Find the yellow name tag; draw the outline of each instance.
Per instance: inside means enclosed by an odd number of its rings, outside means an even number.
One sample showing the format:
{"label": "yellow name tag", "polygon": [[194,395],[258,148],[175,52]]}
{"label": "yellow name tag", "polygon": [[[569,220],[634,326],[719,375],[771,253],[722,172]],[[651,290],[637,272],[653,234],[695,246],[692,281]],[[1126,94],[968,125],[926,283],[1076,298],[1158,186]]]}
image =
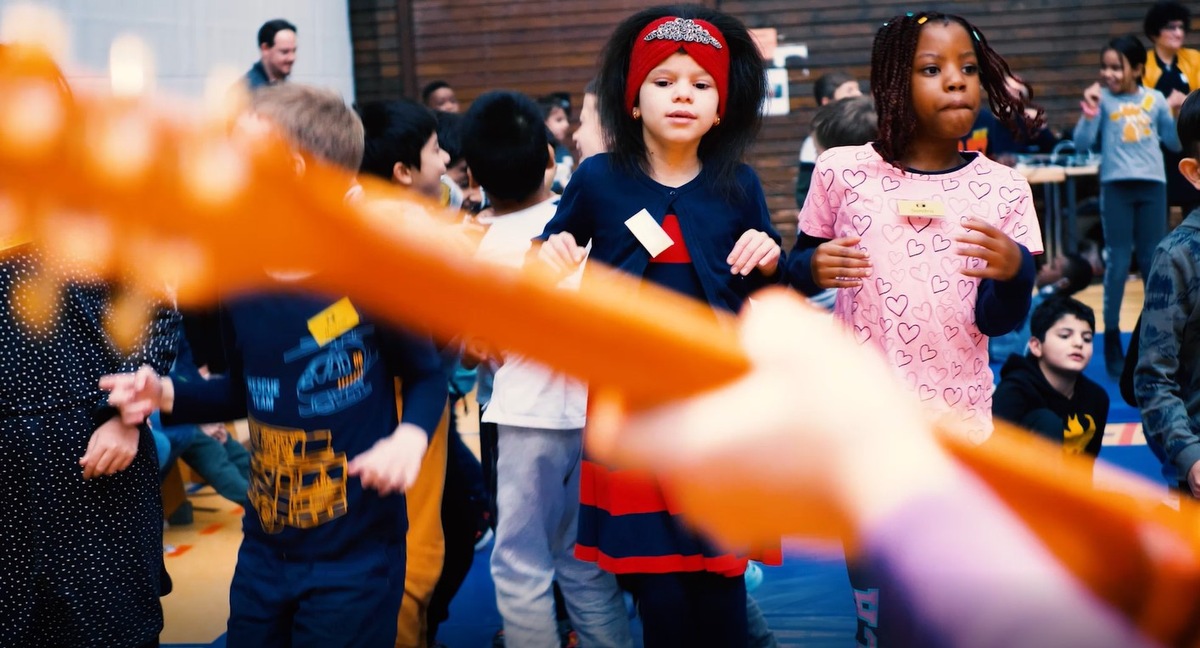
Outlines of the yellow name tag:
{"label": "yellow name tag", "polygon": [[340,300],[308,320],[307,325],[310,332],[319,346],[324,346],[330,342],[358,325],[360,321],[359,315],[351,303],[348,297]]}
{"label": "yellow name tag", "polygon": [[941,218],[945,216],[945,209],[943,203],[937,200],[923,201],[901,200],[898,203],[899,216],[906,217]]}

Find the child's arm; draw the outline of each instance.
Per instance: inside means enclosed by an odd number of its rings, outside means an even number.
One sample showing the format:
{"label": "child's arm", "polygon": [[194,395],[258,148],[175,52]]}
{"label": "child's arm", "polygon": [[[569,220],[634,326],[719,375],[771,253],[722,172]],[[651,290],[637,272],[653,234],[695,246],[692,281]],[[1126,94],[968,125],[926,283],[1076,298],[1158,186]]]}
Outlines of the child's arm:
{"label": "child's arm", "polygon": [[[137,347],[127,356],[121,358],[114,373],[131,373],[137,371],[140,366],[147,365],[153,367],[158,373],[165,374],[170,370],[175,360],[180,339],[182,335],[181,318],[177,309],[165,303],[155,304],[154,310],[149,322],[144,328]],[[119,414],[118,408],[104,394],[93,407],[92,418],[96,427]]]}
{"label": "child's arm", "polygon": [[572,272],[585,258],[584,248],[593,237],[594,223],[589,207],[591,203],[585,195],[592,183],[597,182],[599,159],[593,157],[584,161],[575,172],[560,199],[555,215],[546,225],[542,233],[535,239],[531,254],[535,253],[540,260],[559,272]]}
{"label": "child's arm", "polygon": [[1200,497],[1200,437],[1189,414],[1186,399],[1194,396],[1183,392],[1179,375],[1184,340],[1197,304],[1200,279],[1196,271],[1198,245],[1184,245],[1169,249],[1160,249],[1147,276],[1140,334],[1139,357],[1134,376],[1134,387],[1143,420],[1145,434],[1159,444],[1178,469],[1180,476],[1186,478],[1194,496]]}
{"label": "child's arm", "polygon": [[222,342],[225,347],[228,369],[224,374],[211,377],[207,380],[174,381],[156,368],[146,365],[135,371],[101,377],[100,386],[110,392],[109,402],[119,407],[124,421],[128,424],[139,424],[155,410],[162,411],[164,425],[219,422],[243,418],[248,415],[241,357],[237,350],[235,333],[227,313],[222,310],[219,314]]}
{"label": "child's arm", "polygon": [[743,231],[725,261],[730,264],[732,274],[744,276],[750,283],[749,292],[772,283],[778,283],[784,279],[783,273],[778,272],[780,264],[784,259],[781,245],[781,239],[772,222],[760,181],[756,173],[747,165],[742,165],[738,171],[738,182],[745,190],[744,205],[742,213]]}
{"label": "child's arm", "polygon": [[976,325],[983,334],[993,337],[1010,332],[1020,325],[1029,311],[1036,272],[1030,250],[1014,241],[1000,229],[981,219],[971,216],[962,223],[969,233],[955,238],[962,246],[959,252],[965,259],[962,275],[980,278],[975,309]]}
{"label": "child's arm", "polygon": [[[809,197],[798,216],[798,239],[787,263],[787,282],[804,294],[813,295],[826,288],[855,287],[861,285],[861,279],[870,275],[871,267],[867,253],[856,247],[862,238],[854,236],[838,237],[836,225],[838,217],[831,196],[842,188],[823,180],[812,185]],[[823,178],[827,175],[833,178],[832,183],[837,183],[836,165],[838,161],[834,154],[828,151],[818,159],[814,178]]]}
{"label": "child's arm", "polygon": [[430,440],[445,410],[448,396],[447,382],[436,347],[429,338],[395,331],[379,330],[380,348],[389,369],[400,379],[403,410],[400,423],[390,435],[378,441],[368,450],[353,458],[347,466],[348,474],[359,478],[364,488],[371,488],[383,494],[406,492],[417,480],[422,462]]}
{"label": "child's arm", "polygon": [[1098,89],[1093,95],[1090,87],[1084,94],[1084,98],[1081,104],[1081,116],[1074,129],[1072,139],[1078,151],[1085,151],[1092,150],[1096,143],[1102,119],[1100,119],[1101,105]]}

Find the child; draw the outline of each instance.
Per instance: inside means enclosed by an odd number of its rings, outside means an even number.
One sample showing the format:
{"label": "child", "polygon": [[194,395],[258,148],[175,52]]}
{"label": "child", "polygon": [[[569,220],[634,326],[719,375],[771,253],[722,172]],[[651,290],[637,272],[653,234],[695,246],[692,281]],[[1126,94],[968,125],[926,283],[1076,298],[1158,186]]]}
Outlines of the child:
{"label": "child", "polygon": [[572,136],[581,162],[594,155],[604,152],[606,148],[597,105],[597,93],[596,80],[591,80],[586,86],[579,116],[579,124]]}
{"label": "child", "polygon": [[[765,81],[762,59],[744,25],[726,14],[696,6],[649,8],[620,23],[607,44],[597,82],[599,113],[611,149],[582,162],[567,188],[555,216],[542,234],[541,259],[562,270],[572,269],[584,258],[584,244],[592,240],[591,258],[703,301],[718,309],[737,311],[752,290],[777,280],[781,253],[758,179],[740,159],[758,129]],[[614,471],[585,460],[577,554],[618,575],[637,600],[647,645],[747,645],[745,559],[716,550],[708,541],[685,530],[652,476],[639,472]]]}
{"label": "child", "polygon": [[[223,303],[221,320],[229,366],[227,374],[203,382],[175,383],[146,372],[107,377],[101,385],[112,390],[109,400],[123,408],[123,417],[136,419],[150,406],[162,409],[165,424],[249,418],[252,446],[251,509],[244,518],[244,534],[230,592],[229,646],[328,645],[391,646],[395,642],[405,574],[406,491],[418,477],[420,462],[446,402],[446,384],[434,347],[427,338],[394,332],[374,322],[347,298],[308,290],[303,271],[271,274],[279,280],[276,292],[239,295]],[[253,113],[275,126],[298,148],[297,167],[305,167],[303,154],[312,154],[353,173],[362,161],[363,133],[359,119],[336,94],[295,83],[263,89],[252,98]],[[398,422],[393,379],[400,378],[404,413]]]}
{"label": "child", "polygon": [[[1200,209],[1189,214],[1159,245],[1148,275],[1140,330],[1139,357],[1134,376],[1134,387],[1148,441],[1164,450],[1165,463],[1175,468],[1179,490],[1200,499],[1200,342],[1195,335],[1200,299],[1200,283],[1195,279],[1200,272]],[[1200,93],[1192,92],[1181,107],[1178,120],[1178,135],[1185,157],[1180,163],[1180,172],[1194,186],[1200,189]]]}
{"label": "child", "polygon": [[1105,366],[1111,377],[1119,377],[1125,359],[1120,340],[1119,316],[1130,265],[1130,256],[1135,246],[1138,267],[1143,276],[1152,259],[1155,248],[1165,235],[1167,213],[1165,172],[1159,143],[1172,150],[1180,150],[1170,110],[1161,94],[1156,90],[1143,87],[1141,81],[1147,54],[1145,48],[1134,34],[1112,39],[1101,52],[1100,88],[1085,92],[1081,116],[1072,137],[1079,150],[1092,149],[1099,141],[1101,149],[1101,214],[1107,262],[1104,278],[1103,309]]}
{"label": "child", "polygon": [[[813,118],[811,139],[815,150],[813,160],[808,169],[810,176],[815,164],[815,158],[828,149],[843,146],[861,146],[878,139],[878,120],[873,98],[859,95],[826,103],[819,108]],[[837,288],[828,288],[808,297],[811,303],[825,310],[833,310],[838,292]],[[801,233],[794,249],[801,250],[821,243],[822,241],[809,239]]]}
{"label": "child", "polygon": [[1082,374],[1092,356],[1095,318],[1091,308],[1068,296],[1056,296],[1042,303],[1031,312],[1029,347],[1027,356],[1011,355],[1001,370],[1001,379],[994,396],[993,414],[1061,444],[1065,454],[1098,456],[1101,448],[1109,407],[1109,397],[1104,388]]}
{"label": "child", "polygon": [[[100,376],[115,371],[132,371],[145,362],[167,372],[174,358],[180,318],[174,307],[155,308],[131,349],[118,343],[111,324],[121,303],[132,304],[131,295],[118,286],[101,281],[9,228],[0,239],[0,369],[0,496],[7,507],[0,528],[0,563],[4,567],[0,592],[0,643],[15,646],[156,646],[164,624],[160,597],[171,590],[162,557],[162,507],[154,442],[147,427],[125,424],[95,385]],[[20,49],[0,43],[0,76],[21,75]],[[51,88],[57,88],[56,104],[69,105],[71,92],[60,72],[53,70]]]}
{"label": "child", "polygon": [[822,288],[840,288],[834,311],[862,343],[876,347],[942,423],[981,443],[991,432],[992,375],[987,363],[986,336],[1010,332],[1027,314],[1034,276],[1032,252],[1041,253],[1041,243],[1029,185],[1022,176],[975,153],[959,152],[958,141],[971,126],[980,107],[981,87],[986,87],[994,112],[1010,122],[1028,118],[1020,101],[1003,90],[1008,67],[973,25],[960,17],[934,13],[900,15],[878,30],[872,56],[872,85],[879,118],[880,137],[874,144],[829,150],[818,159],[814,185],[798,219],[803,253],[790,256],[789,280],[808,295]]}
{"label": "child", "polygon": [[558,92],[539,98],[538,103],[543,112],[545,126],[553,137],[554,157],[556,164],[556,169],[551,190],[560,195],[570,178],[575,162],[570,150],[567,146],[566,136],[570,128],[570,115],[571,105],[568,93]]}
{"label": "child", "polygon": [[[441,514],[447,475],[450,417],[445,413],[432,435],[421,465],[420,476],[406,494],[408,517],[404,595],[399,620],[395,648],[425,648],[427,641],[427,621],[430,604],[447,558]],[[448,156],[441,150],[433,111],[413,101],[366,102],[360,109],[365,139],[361,171],[413,190],[418,196],[441,203],[445,189],[443,182]],[[444,367],[457,361],[457,353],[443,352]]]}
{"label": "child", "polygon": [[[808,250],[790,257],[789,280],[808,295],[820,288],[840,288],[833,312],[852,331],[859,343],[876,348],[941,425],[978,444],[990,436],[993,380],[987,360],[986,337],[1011,331],[1028,312],[1034,274],[1032,253],[1042,251],[1029,185],[1022,176],[978,154],[959,151],[959,141],[974,124],[985,88],[995,114],[1011,125],[1027,118],[1022,102],[1003,90],[1008,67],[975,27],[961,17],[933,12],[899,15],[880,28],[873,44],[871,84],[878,112],[880,137],[874,144],[829,150],[818,159],[812,188],[799,217],[800,240]],[[848,563],[858,614],[858,642],[892,644],[903,631],[904,603],[897,592],[879,588],[888,581],[866,564]]]}
{"label": "child", "polygon": [[426,106],[433,110],[443,112],[456,113],[460,112],[460,104],[453,89],[448,82],[441,80],[436,80],[427,84],[422,90],[422,100]]}
{"label": "child", "polygon": [[[862,92],[858,82],[854,77],[844,72],[833,72],[821,75],[813,84],[813,95],[818,109],[837,101],[844,99],[862,96]],[[795,195],[798,207],[802,209],[805,198],[808,194],[816,159],[819,154],[816,143],[814,123],[811,134],[803,141],[799,154],[799,167],[795,190]]]}
{"label": "child", "polygon": [[[1031,300],[1030,311],[1034,309],[1044,301],[1057,296],[1066,297],[1074,295],[1091,285],[1094,276],[1092,264],[1081,254],[1071,254],[1055,258],[1038,270],[1035,280],[1036,291]],[[989,338],[988,344],[989,362],[993,364],[1003,363],[1013,354],[1021,355],[1025,353],[1030,337],[1030,318],[1024,318],[1019,326],[1011,332]]]}
{"label": "child", "polygon": [[443,197],[442,176],[446,173],[448,157],[439,146],[436,118],[430,110],[408,100],[370,102],[360,107],[365,137],[363,161],[360,166],[361,172],[378,177],[408,188],[429,199],[439,202]]}
{"label": "child", "polygon": [[[587,391],[582,384],[520,356],[506,354],[495,374],[491,398],[482,420],[498,425],[497,522],[491,568],[507,646],[559,646],[552,582],[558,580],[573,624],[584,646],[627,646],[631,641],[624,603],[614,577],[572,555],[579,513],[580,463]],[[536,103],[520,94],[494,91],[478,98],[467,113],[463,125],[464,152],[472,174],[490,196],[495,215],[478,248],[478,258],[508,266],[522,266],[532,240],[554,215],[556,199],[545,182],[545,173],[555,165]]]}

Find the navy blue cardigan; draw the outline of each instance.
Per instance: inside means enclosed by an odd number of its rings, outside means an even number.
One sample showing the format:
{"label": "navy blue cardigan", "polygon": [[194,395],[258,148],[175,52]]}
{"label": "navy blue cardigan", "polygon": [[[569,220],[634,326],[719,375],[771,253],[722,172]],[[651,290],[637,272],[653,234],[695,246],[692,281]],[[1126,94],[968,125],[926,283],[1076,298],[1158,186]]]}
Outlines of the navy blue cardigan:
{"label": "navy blue cardigan", "polygon": [[652,257],[623,223],[644,208],[660,225],[667,214],[675,214],[707,302],[714,307],[737,312],[745,299],[754,290],[781,280],[785,265],[782,257],[777,272],[770,278],[756,270],[744,277],[732,274],[726,259],[743,232],[753,229],[765,232],[778,243],[781,239],[771,223],[761,185],[754,171],[748,165],[740,164],[732,191],[728,196],[719,190],[710,172],[704,170],[693,180],[677,188],[661,185],[639,170],[631,171],[618,167],[610,155],[602,154],[586,159],[574,173],[561,198],[556,214],[538,239],[543,240],[558,232],[571,232],[580,246],[593,242],[590,258],[638,277],[643,276]]}

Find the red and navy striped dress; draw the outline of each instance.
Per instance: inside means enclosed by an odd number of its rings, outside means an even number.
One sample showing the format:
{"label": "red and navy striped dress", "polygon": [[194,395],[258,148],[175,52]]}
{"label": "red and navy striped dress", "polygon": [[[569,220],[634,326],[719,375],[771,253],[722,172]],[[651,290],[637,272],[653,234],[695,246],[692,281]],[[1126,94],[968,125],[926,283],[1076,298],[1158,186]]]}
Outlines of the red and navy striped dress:
{"label": "red and navy striped dress", "polygon": [[[583,461],[576,555],[579,559],[595,562],[604,570],[618,574],[708,571],[730,577],[741,576],[745,570],[748,557],[722,552],[682,523],[677,509],[652,474],[644,471],[611,469],[585,457]],[[643,276],[647,280],[704,301],[705,294],[683,237],[678,218],[673,214],[666,214],[661,225],[675,244],[652,259]],[[776,549],[765,553],[760,559],[772,564],[779,564],[780,552]]]}

